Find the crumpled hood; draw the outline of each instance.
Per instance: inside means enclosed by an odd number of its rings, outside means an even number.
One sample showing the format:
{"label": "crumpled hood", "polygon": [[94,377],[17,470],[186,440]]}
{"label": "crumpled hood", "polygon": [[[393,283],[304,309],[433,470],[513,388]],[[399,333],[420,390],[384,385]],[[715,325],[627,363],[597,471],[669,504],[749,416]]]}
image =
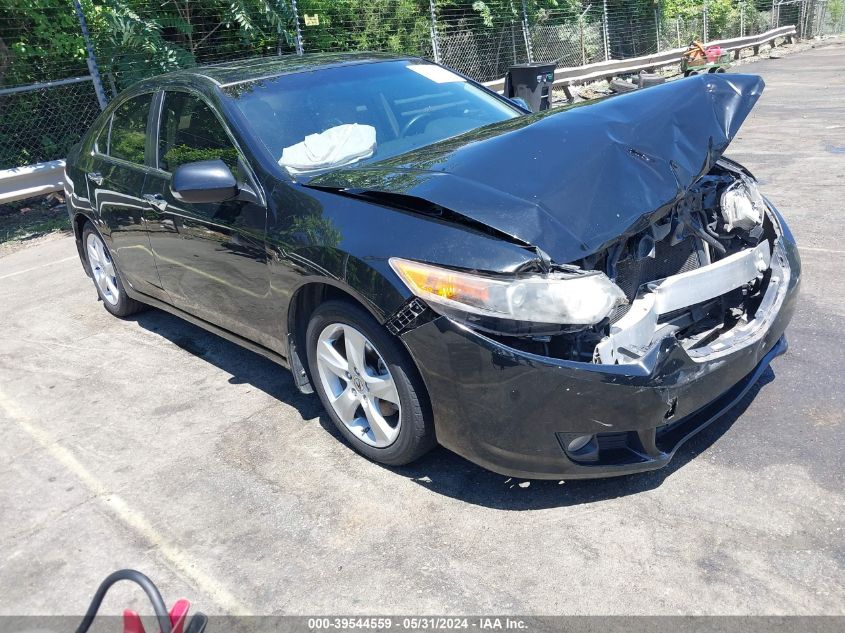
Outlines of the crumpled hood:
{"label": "crumpled hood", "polygon": [[376,192],[422,199],[544,250],[557,263],[567,263],[596,251],[622,235],[637,232],[666,212],[721,156],[763,91],[764,83],[758,76],[709,74],[676,81],[589,104],[512,119],[376,163],[333,171],[313,178],[306,185],[352,192]]}

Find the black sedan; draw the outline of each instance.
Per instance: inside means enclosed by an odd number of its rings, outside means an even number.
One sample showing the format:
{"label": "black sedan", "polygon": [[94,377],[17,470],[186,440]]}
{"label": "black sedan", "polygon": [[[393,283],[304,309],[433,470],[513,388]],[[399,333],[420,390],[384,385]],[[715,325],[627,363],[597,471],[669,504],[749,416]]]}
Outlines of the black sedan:
{"label": "black sedan", "polygon": [[567,478],[617,475],[663,467],[682,443],[734,404],[786,347],[784,332],[794,310],[801,269],[796,245],[787,225],[748,171],[722,154],[763,90],[762,79],[745,75],[700,75],[582,106],[533,113],[454,72],[420,59],[362,54],[264,59],[185,70],[141,82],[114,100],[66,160],[67,200],[81,260],[107,310],[120,318],[155,305],[289,367],[300,391],[316,392],[341,433],[358,452],[387,465],[408,464],[438,443],[494,471],[520,477]]}

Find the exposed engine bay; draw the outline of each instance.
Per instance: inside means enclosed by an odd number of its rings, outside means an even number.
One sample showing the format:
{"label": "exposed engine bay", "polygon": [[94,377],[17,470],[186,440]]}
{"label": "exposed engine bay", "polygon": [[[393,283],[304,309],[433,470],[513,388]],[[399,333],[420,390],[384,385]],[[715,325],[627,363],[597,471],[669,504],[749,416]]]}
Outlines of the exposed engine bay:
{"label": "exposed engine bay", "polygon": [[515,337],[493,337],[524,351],[569,360],[607,364],[636,363],[659,341],[673,335],[692,357],[707,357],[737,343],[741,334],[747,335],[773,281],[782,283],[788,272],[776,255],[779,230],[752,177],[727,160],[722,160],[652,224],[575,263],[583,270],[603,271],[625,294],[625,298],[603,322],[582,329],[549,336]]}

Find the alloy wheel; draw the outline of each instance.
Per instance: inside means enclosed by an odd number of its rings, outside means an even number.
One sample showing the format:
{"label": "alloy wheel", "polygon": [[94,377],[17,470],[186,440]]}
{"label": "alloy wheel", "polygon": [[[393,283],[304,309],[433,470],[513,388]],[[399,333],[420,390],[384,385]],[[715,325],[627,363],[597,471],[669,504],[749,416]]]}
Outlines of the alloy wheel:
{"label": "alloy wheel", "polygon": [[392,444],[399,435],[401,420],[401,408],[395,381],[381,355],[370,340],[354,327],[341,323],[333,323],[323,329],[317,340],[316,360],[320,380],[332,409],[349,431],[366,444],[378,448],[383,448]]}
{"label": "alloy wheel", "polygon": [[86,245],[89,264],[96,284],[103,299],[113,306],[117,305],[120,298],[116,273],[113,262],[101,238],[96,233],[90,233],[87,238]]}

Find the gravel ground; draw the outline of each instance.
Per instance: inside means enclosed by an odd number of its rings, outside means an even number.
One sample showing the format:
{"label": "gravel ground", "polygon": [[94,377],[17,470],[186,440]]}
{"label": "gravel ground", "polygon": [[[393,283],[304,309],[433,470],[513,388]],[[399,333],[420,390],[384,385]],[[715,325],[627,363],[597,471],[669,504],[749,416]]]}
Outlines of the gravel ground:
{"label": "gravel ground", "polygon": [[[314,398],[297,395],[289,375],[261,358],[157,310],[123,321],[110,317],[97,302],[68,238],[50,239],[0,259],[0,320],[5,328],[0,357],[0,529],[5,554],[0,561],[0,614],[80,614],[100,580],[115,568],[135,567],[153,577],[169,601],[184,595],[207,613],[306,614],[322,613],[707,614],[845,614],[845,494],[843,484],[845,332],[845,218],[845,47],[839,44],[743,66],[742,71],[762,74],[769,87],[729,153],[756,172],[765,190],[787,216],[802,247],[805,277],[801,305],[789,331],[791,346],[739,407],[684,447],[667,470],[604,481],[521,482],[494,475],[440,448],[410,468],[385,468],[365,461],[340,442]],[[123,588],[103,604],[108,614],[139,601]]]}

